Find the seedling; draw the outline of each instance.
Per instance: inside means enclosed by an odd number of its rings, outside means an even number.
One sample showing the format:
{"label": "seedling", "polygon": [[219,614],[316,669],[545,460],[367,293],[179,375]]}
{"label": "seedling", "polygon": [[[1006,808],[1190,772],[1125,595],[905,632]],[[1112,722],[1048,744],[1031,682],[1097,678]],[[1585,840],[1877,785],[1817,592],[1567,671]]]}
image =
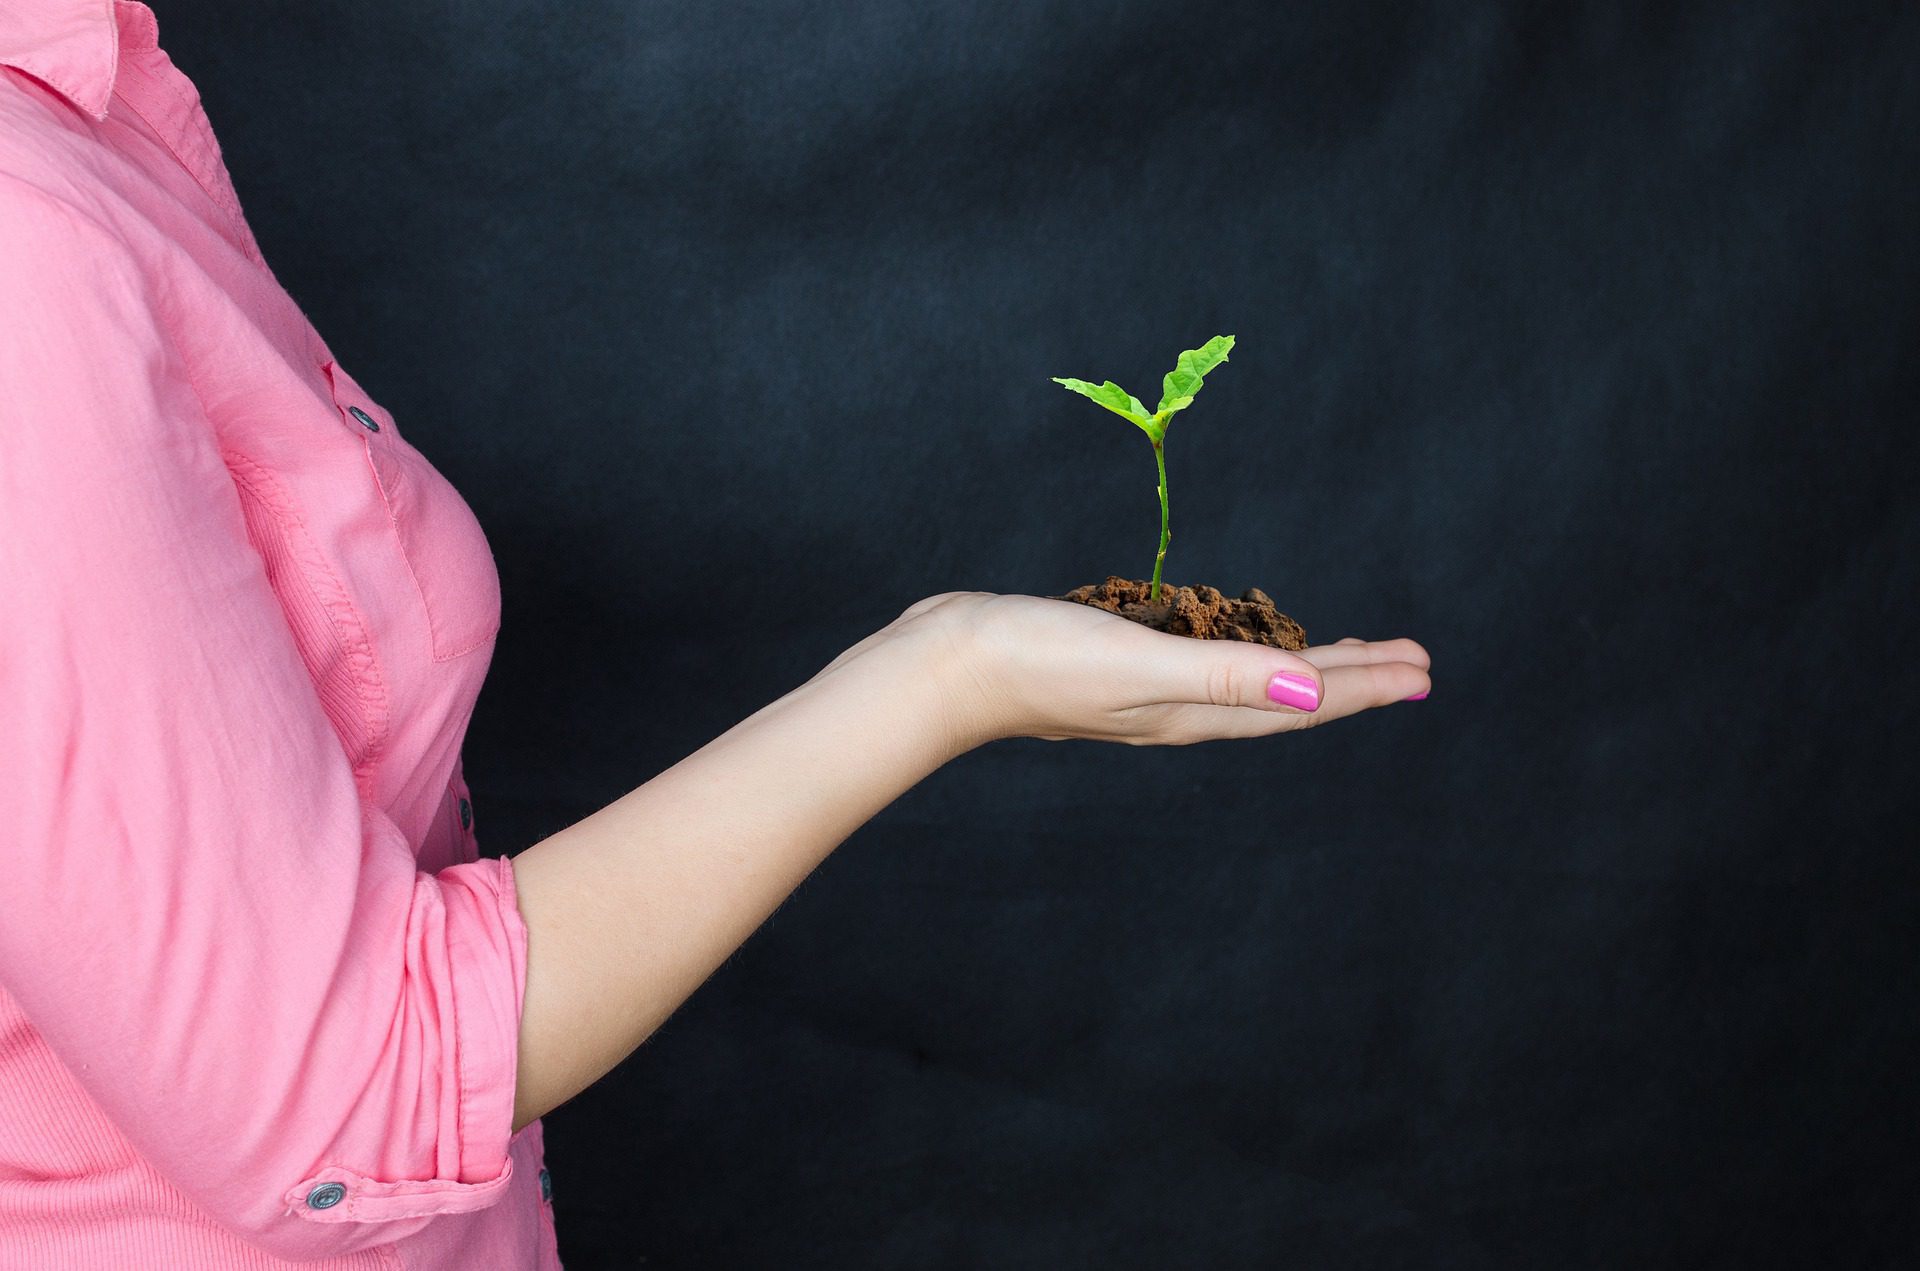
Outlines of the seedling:
{"label": "seedling", "polygon": [[1163,377],[1163,396],[1151,415],[1137,399],[1110,380],[1096,386],[1080,379],[1052,377],[1059,384],[1130,420],[1148,436],[1153,445],[1158,473],[1158,493],[1161,511],[1161,533],[1152,578],[1148,604],[1157,604],[1160,600],[1162,567],[1170,537],[1167,489],[1163,443],[1171,416],[1189,406],[1202,386],[1205,375],[1227,359],[1236,339],[1231,335],[1214,337],[1200,348],[1179,353],[1176,368]]}

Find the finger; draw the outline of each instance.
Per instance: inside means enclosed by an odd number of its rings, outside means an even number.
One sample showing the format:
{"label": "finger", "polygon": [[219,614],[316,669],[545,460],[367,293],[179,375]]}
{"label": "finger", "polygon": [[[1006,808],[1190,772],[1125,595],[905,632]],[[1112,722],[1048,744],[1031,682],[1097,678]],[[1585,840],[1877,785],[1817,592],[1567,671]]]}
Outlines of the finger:
{"label": "finger", "polygon": [[1315,712],[1256,710],[1199,703],[1173,704],[1159,709],[1166,711],[1145,744],[1186,744],[1196,741],[1258,737],[1312,726],[1389,704],[1424,690],[1428,683],[1426,670],[1409,663],[1375,663],[1334,668],[1324,674],[1326,698]]}
{"label": "finger", "polygon": [[1359,665],[1374,662],[1405,662],[1424,668],[1430,667],[1430,658],[1423,646],[1408,637],[1371,642],[1348,637],[1332,644],[1310,647],[1298,655],[1324,671],[1335,666]]}
{"label": "finger", "polygon": [[1423,695],[1432,687],[1428,668],[1409,662],[1377,662],[1332,668],[1324,673],[1326,695],[1319,709],[1305,723],[1317,724],[1404,700],[1415,695]]}
{"label": "finger", "polygon": [[1303,713],[1316,709],[1323,697],[1320,669],[1299,654],[1250,643],[1200,640],[1176,637],[1156,642],[1151,654],[1129,664],[1135,702],[1140,704],[1183,703],[1228,708],[1255,707],[1265,711]]}

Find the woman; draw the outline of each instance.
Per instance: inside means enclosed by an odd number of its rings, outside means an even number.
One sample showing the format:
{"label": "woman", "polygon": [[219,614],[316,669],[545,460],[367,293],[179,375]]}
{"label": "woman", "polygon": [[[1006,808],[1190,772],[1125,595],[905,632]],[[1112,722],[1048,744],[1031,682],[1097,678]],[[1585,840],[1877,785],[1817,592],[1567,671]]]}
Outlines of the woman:
{"label": "woman", "polygon": [[273,276],[247,227],[195,89],[159,47],[155,14],[138,0],[34,0],[0,7],[0,812],[0,1267],[557,1268],[539,1117],[616,1067],[852,832],[945,761],[996,738],[1023,736],[1165,746],[1286,731],[1426,693],[1428,656],[1414,641],[1343,641],[1301,653],[1167,636],[1072,602],[958,591],[923,600],[697,752],[598,812],[506,860],[480,857],[460,746],[499,629],[499,577],[473,513],[337,359]]}

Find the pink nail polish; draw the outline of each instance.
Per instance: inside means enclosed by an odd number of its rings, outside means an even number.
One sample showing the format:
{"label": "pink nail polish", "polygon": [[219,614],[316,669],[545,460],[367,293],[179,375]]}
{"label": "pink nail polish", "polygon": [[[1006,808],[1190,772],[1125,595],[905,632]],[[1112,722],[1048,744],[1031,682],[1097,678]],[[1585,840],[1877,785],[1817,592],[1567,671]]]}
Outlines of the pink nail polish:
{"label": "pink nail polish", "polygon": [[1267,692],[1270,700],[1304,711],[1311,712],[1317,710],[1319,703],[1318,686],[1312,678],[1303,674],[1282,671],[1274,673],[1270,680]]}
{"label": "pink nail polish", "polygon": [[1420,692],[1403,699],[1405,701],[1416,701],[1425,699],[1431,690],[1424,690]]}

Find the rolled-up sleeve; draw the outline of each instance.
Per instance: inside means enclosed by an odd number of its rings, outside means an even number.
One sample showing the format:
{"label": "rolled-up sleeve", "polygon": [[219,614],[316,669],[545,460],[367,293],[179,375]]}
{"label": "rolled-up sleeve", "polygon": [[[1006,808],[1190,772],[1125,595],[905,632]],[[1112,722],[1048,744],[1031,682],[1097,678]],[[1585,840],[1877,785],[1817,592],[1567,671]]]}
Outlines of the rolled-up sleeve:
{"label": "rolled-up sleeve", "polygon": [[486,858],[427,874],[395,822],[363,798],[254,547],[217,437],[173,339],[167,289],[145,275],[123,241],[80,210],[11,178],[0,177],[0,982],[127,1140],[211,1218],[267,1252],[296,1260],[338,1255],[414,1234],[435,1216],[494,1204],[506,1183],[527,941],[508,860]]}

